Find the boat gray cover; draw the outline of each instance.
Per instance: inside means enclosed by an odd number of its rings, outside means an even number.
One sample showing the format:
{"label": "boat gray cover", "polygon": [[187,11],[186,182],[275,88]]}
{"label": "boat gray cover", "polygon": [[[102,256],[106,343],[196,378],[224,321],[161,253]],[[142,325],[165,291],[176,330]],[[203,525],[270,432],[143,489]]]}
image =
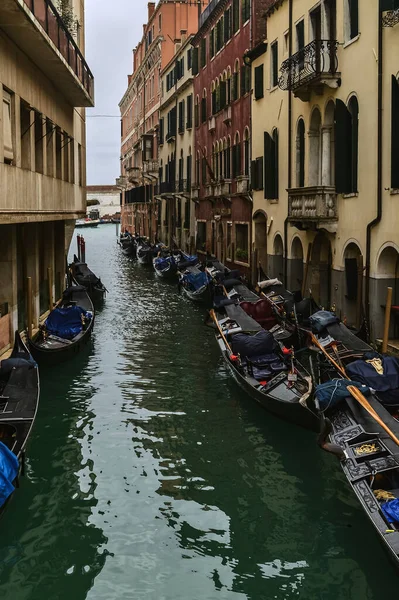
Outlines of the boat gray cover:
{"label": "boat gray cover", "polygon": [[237,282],[228,294],[230,298],[234,297],[236,295],[240,297],[240,301],[257,302],[259,300],[259,296],[258,296],[253,292],[245,285]]}
{"label": "boat gray cover", "polygon": [[236,321],[237,323],[244,332],[251,333],[255,333],[262,330],[261,325],[246,313],[240,306],[233,304],[225,306],[225,309],[227,314],[230,319]]}

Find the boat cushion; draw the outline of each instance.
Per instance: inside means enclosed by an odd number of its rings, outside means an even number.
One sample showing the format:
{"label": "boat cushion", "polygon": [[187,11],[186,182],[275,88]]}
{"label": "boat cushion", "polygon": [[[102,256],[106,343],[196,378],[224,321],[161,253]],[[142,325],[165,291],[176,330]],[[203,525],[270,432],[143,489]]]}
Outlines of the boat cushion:
{"label": "boat cushion", "polygon": [[273,353],[276,343],[272,334],[265,330],[261,330],[254,335],[250,335],[245,333],[238,333],[232,336],[231,343],[234,354],[240,354],[241,358],[250,357],[248,358],[259,356],[266,354]]}
{"label": "boat cushion", "polygon": [[50,314],[46,321],[46,330],[50,333],[65,339],[71,339],[78,335],[82,331],[83,327],[82,317],[90,316],[84,309],[76,305],[55,308]]}
{"label": "boat cushion", "polygon": [[256,302],[241,302],[240,305],[246,313],[252,317],[256,321],[266,329],[271,329],[276,323],[276,321],[271,304],[265,299],[260,299]]}
{"label": "boat cushion", "polygon": [[14,369],[21,368],[30,369],[36,367],[36,363],[31,356],[29,360],[22,358],[11,358],[0,361],[0,380],[4,380],[8,378],[13,368]]}
{"label": "boat cushion", "polygon": [[354,380],[373,388],[378,394],[379,398],[383,404],[399,404],[399,363],[395,357],[380,355],[374,352],[369,352],[364,355],[364,360],[358,360],[354,361],[347,366],[347,374]]}
{"label": "boat cushion", "polygon": [[337,405],[342,402],[351,395],[347,388],[351,386],[357,387],[361,391],[363,395],[370,395],[370,389],[357,382],[346,379],[334,379],[316,386],[316,395],[321,410],[324,411]]}
{"label": "boat cushion", "polygon": [[4,505],[6,501],[15,489],[13,483],[18,474],[19,468],[19,462],[15,454],[9,450],[4,443],[0,442],[0,507]]}
{"label": "boat cushion", "polygon": [[311,325],[312,330],[318,333],[322,332],[326,327],[335,323],[338,323],[339,321],[338,317],[331,312],[322,310],[315,313],[309,317],[309,321]]}
{"label": "boat cushion", "polygon": [[199,271],[198,273],[194,273],[190,272],[186,273],[183,278],[183,281],[188,283],[190,287],[196,291],[202,287],[207,285],[209,281],[208,276],[206,272]]}

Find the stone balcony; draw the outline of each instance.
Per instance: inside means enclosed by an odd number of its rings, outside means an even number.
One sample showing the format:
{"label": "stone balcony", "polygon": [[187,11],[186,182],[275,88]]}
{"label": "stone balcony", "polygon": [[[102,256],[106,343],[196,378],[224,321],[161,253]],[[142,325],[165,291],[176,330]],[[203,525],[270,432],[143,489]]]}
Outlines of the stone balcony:
{"label": "stone balcony", "polygon": [[51,0],[0,0],[0,28],[30,59],[52,82],[73,107],[94,107],[94,78],[77,44],[59,15]]}
{"label": "stone balcony", "polygon": [[236,180],[237,192],[239,194],[247,194],[249,191],[249,180],[248,176],[237,176]]}
{"label": "stone balcony", "polygon": [[327,186],[315,186],[304,188],[293,188],[288,190],[288,199],[289,201],[288,214],[289,221],[299,229],[325,229],[332,233],[336,232],[338,219],[338,210],[337,195],[335,191],[335,187]]}
{"label": "stone balcony", "polygon": [[141,179],[141,169],[138,167],[130,167],[126,169],[127,174],[127,178],[130,183],[138,183]]}

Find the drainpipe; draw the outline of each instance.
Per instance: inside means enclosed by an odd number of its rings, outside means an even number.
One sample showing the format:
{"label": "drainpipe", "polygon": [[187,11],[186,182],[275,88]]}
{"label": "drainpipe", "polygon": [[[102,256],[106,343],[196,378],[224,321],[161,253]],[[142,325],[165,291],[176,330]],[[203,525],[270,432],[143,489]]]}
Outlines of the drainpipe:
{"label": "drainpipe", "polygon": [[383,37],[382,14],[382,0],[379,0],[378,13],[378,114],[377,118],[378,128],[377,133],[378,137],[377,144],[377,216],[367,225],[366,248],[366,271],[365,294],[365,300],[366,320],[370,329],[370,281],[371,259],[371,236],[372,230],[376,225],[380,223],[382,216],[382,121],[383,67]]}
{"label": "drainpipe", "polygon": [[[291,85],[289,85],[288,108],[288,189],[292,188],[292,96]],[[288,288],[288,211],[287,216],[284,222],[284,279],[285,287]],[[289,0],[289,57],[292,57],[292,44],[293,40],[292,36],[293,16],[293,0]],[[290,74],[288,78],[292,78]]]}

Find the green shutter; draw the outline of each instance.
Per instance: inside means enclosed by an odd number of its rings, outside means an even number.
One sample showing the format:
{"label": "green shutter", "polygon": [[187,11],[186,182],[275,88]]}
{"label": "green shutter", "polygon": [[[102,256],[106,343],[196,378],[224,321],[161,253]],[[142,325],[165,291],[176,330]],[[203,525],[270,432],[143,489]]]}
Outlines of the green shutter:
{"label": "green shutter", "polygon": [[193,50],[192,63],[192,70],[193,76],[197,75],[199,72],[199,48],[197,47],[196,46]]}
{"label": "green shutter", "polygon": [[274,189],[272,173],[273,173],[273,161],[272,157],[273,145],[273,141],[269,133],[265,132],[264,135],[264,197],[267,199],[273,198],[274,193]]}
{"label": "green shutter", "polygon": [[264,97],[264,69],[263,64],[257,67],[256,67],[254,72],[255,78],[255,98],[256,100],[260,99]]}

